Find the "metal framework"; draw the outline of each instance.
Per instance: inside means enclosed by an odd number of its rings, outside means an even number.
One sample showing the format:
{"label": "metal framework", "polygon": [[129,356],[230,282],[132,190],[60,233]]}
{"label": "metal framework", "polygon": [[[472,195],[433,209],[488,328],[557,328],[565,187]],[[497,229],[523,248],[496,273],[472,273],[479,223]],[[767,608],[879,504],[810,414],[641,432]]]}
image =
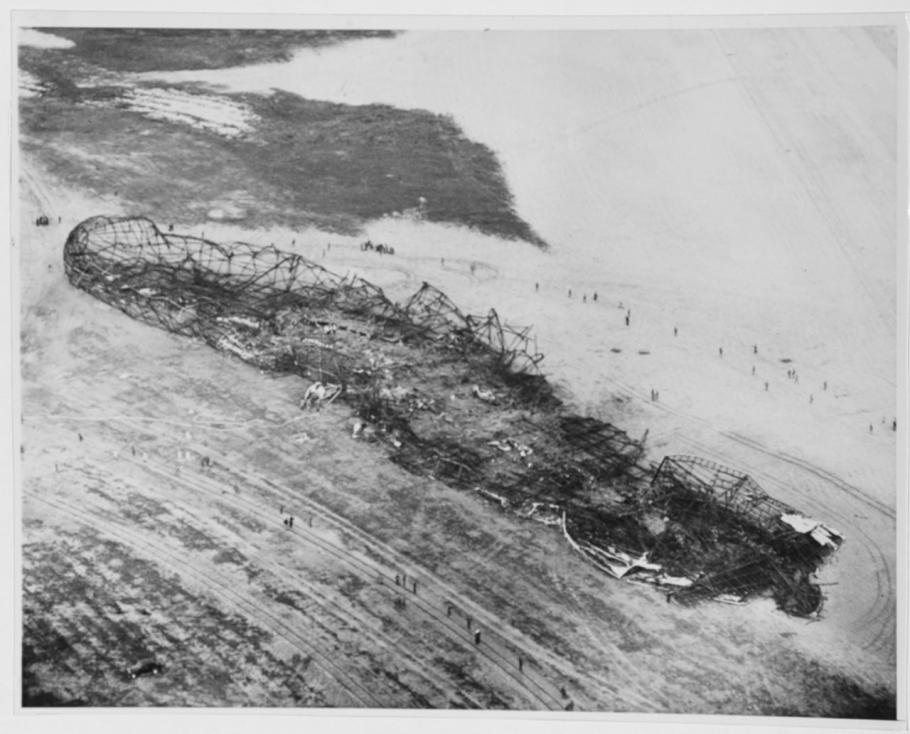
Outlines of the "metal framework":
{"label": "metal framework", "polygon": [[483,349],[512,372],[533,372],[544,355],[528,353],[527,333],[501,324],[497,317],[466,317],[444,293],[425,283],[402,307],[390,301],[380,288],[361,278],[339,276],[297,254],[237,242],[228,247],[202,238],[163,232],[147,218],[93,217],[79,224],[69,235],[64,250],[65,271],[71,283],[133,317],[179,335],[199,338],[218,350],[229,352],[261,368],[295,372],[312,379],[334,381],[349,386],[365,367],[362,356],[345,350],[344,340],[335,337],[340,330],[370,340],[439,342]]}
{"label": "metal framework", "polygon": [[[433,477],[453,487],[475,490],[524,518],[560,525],[571,546],[601,569],[618,577],[686,585],[675,594],[681,602],[729,596],[740,598],[772,589],[782,608],[799,615],[816,610],[821,596],[807,575],[842,542],[838,534],[767,495],[752,478],[708,460],[690,456],[667,456],[655,472],[645,464],[644,442],[601,420],[567,413],[538,366],[543,356],[531,347],[530,330],[509,327],[493,309],[483,316],[465,315],[445,293],[426,283],[402,305],[391,302],[380,289],[362,278],[339,276],[299,255],[237,242],[227,247],[201,238],[161,232],[149,219],[93,217],[76,226],[64,246],[65,271],[72,284],[134,318],[176,334],[196,338],[262,369],[295,373],[308,379],[340,386],[311,385],[307,395],[331,392],[376,428],[389,446],[389,458],[414,474]],[[663,531],[645,520],[657,512],[667,524]],[[459,403],[452,392],[460,387],[464,396]]]}
{"label": "metal framework", "polygon": [[792,508],[770,496],[749,476],[704,458],[685,455],[673,455],[663,459],[652,481],[649,496],[652,501],[659,502],[673,496],[691,495],[693,501],[699,502],[707,499],[719,509],[739,516],[764,529],[777,529],[781,515],[796,512]]}
{"label": "metal framework", "polygon": [[[703,542],[706,536],[716,537],[718,529],[737,544],[732,557],[721,558],[716,567],[701,575],[693,585],[681,591],[676,597],[681,601],[692,602],[702,598],[732,596],[743,598],[763,592],[770,587],[782,608],[791,613],[808,614],[816,610],[821,601],[820,589],[808,581],[808,576],[843,542],[840,534],[822,524],[803,517],[792,507],[770,496],[749,476],[700,457],[678,455],[664,457],[645,496],[648,504],[686,525],[686,533]],[[724,548],[723,544],[714,541],[717,547]]]}

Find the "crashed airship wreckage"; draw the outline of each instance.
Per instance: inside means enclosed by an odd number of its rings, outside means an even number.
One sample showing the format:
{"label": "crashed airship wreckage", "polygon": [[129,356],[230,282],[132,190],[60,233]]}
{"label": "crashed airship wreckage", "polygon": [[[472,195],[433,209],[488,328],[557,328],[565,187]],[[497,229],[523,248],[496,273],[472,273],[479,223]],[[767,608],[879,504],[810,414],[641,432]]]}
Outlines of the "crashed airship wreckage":
{"label": "crashed airship wreckage", "polygon": [[305,379],[300,396],[304,409],[335,399],[355,413],[352,439],[381,443],[393,462],[410,472],[477,494],[505,511],[553,526],[583,558],[613,577],[659,585],[679,604],[693,604],[706,599],[737,602],[769,594],[787,614],[819,615],[823,595],[811,576],[843,541],[838,532],[767,495],[752,478],[699,457],[667,456],[656,466],[646,460],[644,442],[603,421],[571,413],[539,370],[542,355],[532,351],[529,330],[509,327],[492,310],[485,316],[464,315],[444,293],[425,283],[405,304],[392,303],[379,288],[360,277],[340,277],[299,255],[240,243],[223,245],[200,238],[163,232],[149,219],[91,217],[69,234],[63,254],[70,283],[138,320],[203,342],[264,370],[294,373]]}

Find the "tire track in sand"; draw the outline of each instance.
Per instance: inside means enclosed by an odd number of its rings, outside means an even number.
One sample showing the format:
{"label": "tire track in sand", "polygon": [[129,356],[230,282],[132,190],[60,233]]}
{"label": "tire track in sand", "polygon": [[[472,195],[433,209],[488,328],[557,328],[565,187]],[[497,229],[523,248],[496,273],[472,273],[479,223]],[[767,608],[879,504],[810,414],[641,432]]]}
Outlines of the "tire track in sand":
{"label": "tire track in sand", "polygon": [[[560,710],[563,704],[555,687],[547,677],[527,666],[521,675],[514,669],[515,651],[527,650],[525,660],[541,660],[544,656],[538,650],[529,650],[534,645],[528,640],[509,638],[502,624],[461,595],[450,591],[438,595],[449,599],[484,626],[484,644],[476,651],[531,698],[539,701],[544,708]],[[334,513],[322,504],[308,499],[291,489],[275,489],[267,479],[260,477],[258,491],[270,498],[262,504],[271,508],[280,504],[303,506],[319,517],[322,525],[328,524],[364,543],[374,552],[382,547],[384,556],[393,555],[385,568],[365,558],[360,562],[346,550],[305,534],[300,539],[318,544],[321,549],[336,556],[347,565],[363,573],[372,582],[380,572],[393,586],[394,570],[419,567],[373,537]],[[433,577],[423,569],[416,572],[420,579],[421,597],[409,597],[410,604],[417,606],[452,636],[460,643],[464,643],[464,634],[459,623],[449,618],[440,610],[446,607],[440,600],[439,609],[424,602],[423,595],[429,596],[433,589]],[[271,523],[276,518],[273,510],[261,510],[256,506],[222,493],[223,483],[209,490],[198,483],[204,479],[200,473],[192,486],[199,491],[206,491],[221,501],[231,500],[246,511],[253,511]],[[193,450],[200,456],[209,456],[216,466],[225,467],[230,463],[229,459],[210,447],[193,445],[184,440],[173,444],[173,434],[155,433],[159,441],[171,440],[173,452],[179,447],[186,451]],[[175,481],[172,464],[153,460],[148,450],[143,450],[145,469],[152,470],[169,481]],[[120,424],[127,432],[135,429],[129,420],[105,416],[100,422],[109,426]],[[249,480],[246,474],[232,471],[226,481],[239,480],[249,489],[258,483]],[[79,399],[71,393],[66,401],[79,409]],[[568,678],[570,673],[559,666],[557,675]],[[66,419],[63,415],[54,415],[55,420]],[[84,414],[77,419],[84,422],[88,418]],[[308,482],[315,478],[308,475]]]}
{"label": "tire track in sand", "polygon": [[[172,482],[190,490],[208,495],[219,501],[256,517],[266,524],[274,523],[276,519],[274,511],[265,509],[265,503],[254,503],[234,494],[227,493],[207,475],[199,474],[189,478],[185,471],[177,479],[163,462],[156,462],[149,458],[142,461],[126,458],[128,462],[168,482]],[[302,587],[308,589],[305,593],[313,598],[323,607],[337,616],[347,617],[349,622],[371,629],[371,640],[381,639],[389,655],[403,657],[414,674],[425,679],[446,700],[446,694],[452,687],[446,679],[428,677],[430,661],[420,659],[400,646],[387,635],[376,629],[364,615],[346,612],[333,602],[300,579],[295,579],[295,589]],[[362,560],[342,546],[337,546],[307,529],[292,536],[295,542],[307,543],[339,561],[342,565],[355,572],[368,583],[374,583],[379,576],[382,589],[388,589],[393,596],[396,588],[386,570]],[[265,560],[261,553],[257,560],[257,565],[269,569],[277,579],[287,574],[287,570]],[[552,702],[539,692],[525,690],[527,697],[535,699],[545,708],[554,708]],[[484,708],[478,701],[459,691],[459,695],[476,708]],[[463,635],[456,637],[450,634],[448,639],[467,649]],[[427,606],[417,601],[420,597],[409,597],[411,605],[419,608]]]}
{"label": "tire track in sand", "polygon": [[[814,499],[829,497],[836,493],[847,497],[849,502],[877,514],[884,523],[895,520],[896,513],[894,509],[856,486],[809,462],[769,448],[757,441],[735,433],[718,430],[708,421],[675,409],[663,402],[653,403],[645,393],[618,379],[607,377],[619,394],[636,399],[679,420],[680,424],[699,428],[702,434],[715,435],[734,443],[747,452],[723,457],[728,464],[747,471],[773,490],[772,494],[785,501],[792,496],[796,487],[814,487],[813,492],[799,491],[798,502],[791,499],[791,503],[800,505],[797,509],[811,511],[822,520],[833,519],[850,541],[858,542],[869,561],[868,588],[862,597],[867,602],[845,621],[852,636],[863,640],[859,647],[874,653],[885,653],[891,658],[895,653],[896,588],[889,558],[876,540],[869,535],[850,509],[838,510],[842,503]],[[715,457],[730,453],[724,450],[722,440],[709,445],[694,437],[694,431],[679,427],[672,430],[674,441],[692,446],[703,455]],[[773,468],[759,468],[758,454],[777,463]]]}
{"label": "tire track in sand", "polygon": [[[328,626],[314,617],[309,618],[329,633],[340,627],[352,631],[370,629],[370,642],[377,643],[388,656],[397,660],[407,668],[413,676],[424,681],[428,689],[434,690],[441,701],[449,701],[448,691],[453,688],[443,678],[429,676],[425,661],[419,659],[407,649],[396,646],[388,635],[371,623],[371,619],[354,605],[341,605],[318,590],[318,586],[295,574],[292,587],[282,580],[287,578],[289,569],[272,562],[270,554],[256,553],[256,568],[265,570],[270,574],[276,588],[280,586],[300,593],[311,601],[313,605],[341,624]],[[231,502],[232,496],[221,494],[222,490],[209,489],[187,478],[185,473],[177,477],[160,470],[152,470],[155,477],[184,488],[193,493],[204,493],[257,517],[268,527],[275,521],[275,515],[251,506],[251,503]],[[117,482],[140,493],[147,493],[147,488],[134,479],[118,474],[115,478]],[[173,506],[193,516],[192,507],[171,497],[162,504]],[[482,708],[481,703],[459,690],[459,694],[472,708]],[[151,468],[142,462],[126,458],[127,462],[148,472]],[[111,477],[111,471],[94,464],[94,468],[100,472],[99,476]],[[258,551],[259,547],[244,541],[249,558],[251,548]],[[239,539],[235,537],[230,539],[235,545]],[[300,536],[295,534],[294,539],[299,540]]]}
{"label": "tire track in sand", "polygon": [[[191,580],[206,593],[219,600],[226,608],[235,610],[242,615],[254,619],[274,636],[289,640],[302,652],[311,657],[327,677],[333,680],[359,707],[381,707],[381,702],[367,689],[349,675],[290,625],[279,617],[257,606],[236,591],[236,580],[215,571],[201,573],[186,563],[186,559],[173,551],[166,545],[141,538],[137,532],[119,528],[112,514],[94,505],[83,497],[78,504],[58,496],[53,500],[43,496],[32,495],[31,499],[57,511],[68,519],[77,518],[85,525],[98,531],[98,519],[108,519],[103,529],[104,533],[127,546],[142,551],[158,565]],[[93,511],[85,510],[88,505]]]}

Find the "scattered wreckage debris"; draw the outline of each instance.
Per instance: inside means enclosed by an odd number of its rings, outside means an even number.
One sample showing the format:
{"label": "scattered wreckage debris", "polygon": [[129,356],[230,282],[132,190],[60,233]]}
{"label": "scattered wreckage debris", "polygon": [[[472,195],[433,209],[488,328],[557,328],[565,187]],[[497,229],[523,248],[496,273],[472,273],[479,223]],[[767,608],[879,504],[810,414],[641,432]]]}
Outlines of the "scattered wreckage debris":
{"label": "scattered wreckage debris", "polygon": [[341,277],[300,256],[241,243],[227,245],[159,230],[150,219],[91,217],[69,234],[63,253],[69,282],[130,316],[173,333],[200,339],[261,369],[297,374],[309,383],[299,405],[315,409],[338,399],[355,413],[352,439],[383,442],[392,461],[410,472],[473,492],[519,517],[559,528],[574,551],[612,577],[654,584],[668,590],[667,600],[689,605],[709,598],[734,604],[769,592],[786,613],[809,616],[819,612],[823,594],[811,575],[844,541],[838,532],[767,495],[752,478],[698,457],[668,456],[656,467],[645,463],[646,432],[640,440],[603,421],[570,413],[538,366],[544,356],[531,348],[530,331],[505,325],[493,309],[483,316],[464,315],[446,294],[426,283],[403,305],[391,302],[378,287],[360,278]]}
{"label": "scattered wreckage debris", "polygon": [[342,386],[333,384],[316,381],[308,387],[300,403],[301,410],[310,408],[318,410],[324,404],[331,404],[342,392]]}
{"label": "scattered wreckage debris", "polygon": [[791,507],[771,497],[750,477],[703,458],[691,456],[669,456],[664,458],[654,476],[646,496],[647,505],[671,518],[674,527],[667,532],[668,543],[657,542],[651,557],[671,568],[683,565],[671,542],[684,536],[690,548],[701,546],[704,550],[699,560],[706,566],[692,584],[674,597],[683,604],[705,598],[746,599],[770,588],[779,606],[791,614],[810,615],[818,609],[822,599],[818,585],[811,583],[810,576],[843,541],[840,533],[818,521],[804,517]]}

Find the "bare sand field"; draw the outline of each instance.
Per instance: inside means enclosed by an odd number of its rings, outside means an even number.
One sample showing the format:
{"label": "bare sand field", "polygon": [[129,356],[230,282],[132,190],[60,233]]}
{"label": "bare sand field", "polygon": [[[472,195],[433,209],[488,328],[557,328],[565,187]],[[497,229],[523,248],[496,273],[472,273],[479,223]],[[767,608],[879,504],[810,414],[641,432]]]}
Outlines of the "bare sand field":
{"label": "bare sand field", "polygon": [[[636,436],[649,430],[649,455],[698,454],[746,471],[776,497],[838,528],[847,541],[820,574],[826,601],[819,621],[787,617],[769,601],[685,608],[665,603],[660,591],[611,579],[585,564],[553,529],[497,513],[477,498],[408,474],[386,460],[377,447],[351,441],[346,409],[300,412],[301,380],[262,372],[197,344],[139,324],[68,285],[60,256],[68,231],[88,215],[123,211],[114,190],[96,195],[65,186],[31,156],[21,158],[20,236],[23,555],[26,687],[36,703],[97,705],[456,707],[811,716],[881,716],[895,695],[896,639],[896,404],[894,68],[886,34],[853,28],[590,35],[582,41],[528,36],[505,45],[492,34],[412,34],[299,55],[285,65],[169,76],[258,93],[271,86],[350,104],[380,102],[444,113],[500,156],[520,214],[550,245],[548,251],[467,229],[391,216],[370,222],[357,237],[212,221],[203,226],[208,239],[272,244],[301,253],[338,273],[359,273],[400,299],[430,281],[471,313],[494,307],[512,323],[533,324],[546,371],[580,410],[607,418]],[[160,674],[130,679],[127,670],[150,657],[165,665]],[[394,258],[360,251],[363,238],[395,245]],[[446,85],[427,82],[452,66],[458,70]],[[417,591],[396,585],[396,576],[417,582]],[[41,212],[52,220],[46,228],[31,224]]]}

